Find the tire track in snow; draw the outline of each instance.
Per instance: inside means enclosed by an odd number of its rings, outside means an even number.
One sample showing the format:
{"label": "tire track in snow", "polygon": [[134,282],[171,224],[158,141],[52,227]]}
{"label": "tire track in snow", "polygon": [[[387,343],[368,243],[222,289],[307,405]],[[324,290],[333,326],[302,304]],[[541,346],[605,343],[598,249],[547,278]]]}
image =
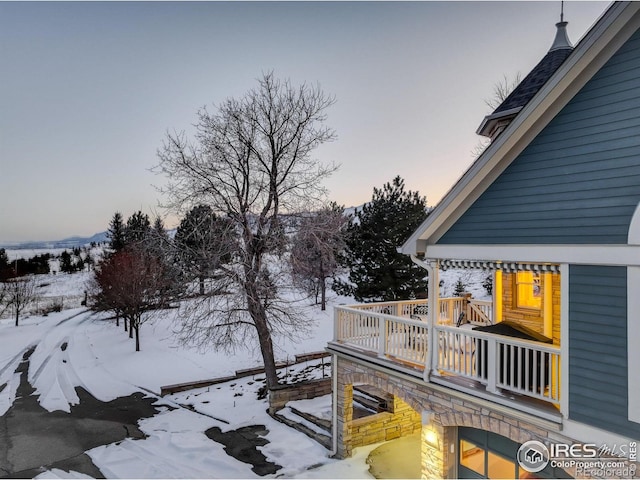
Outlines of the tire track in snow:
{"label": "tire track in snow", "polygon": [[75,331],[80,325],[90,320],[95,315],[87,310],[83,310],[60,321],[45,333],[38,344],[31,360],[29,382],[35,390],[38,400],[42,407],[50,411],[59,410],[69,412],[72,405],[76,405],[80,402],[75,388],[83,385],[69,358],[68,348]]}
{"label": "tire track in snow", "polygon": [[[148,393],[157,398],[158,394],[124,380],[119,375],[114,373],[102,363],[100,358],[92,347],[91,337],[86,328],[76,328],[73,333],[73,338],[69,345],[69,360],[71,364],[79,365],[76,371],[81,386],[96,398],[102,401],[109,401],[120,396],[126,396],[138,392]],[[109,385],[109,393],[104,391],[103,385]],[[81,322],[78,327],[85,323]]]}
{"label": "tire track in snow", "polygon": [[17,369],[24,359],[25,355],[34,348],[34,345],[30,345],[16,354],[0,371],[0,416],[4,415],[12,405],[15,399],[16,393],[21,381],[21,374],[17,373]]}
{"label": "tire track in snow", "polygon": [[16,372],[25,355],[28,351],[36,349],[43,339],[59,326],[87,312],[87,310],[83,310],[66,317],[59,321],[54,325],[45,330],[38,340],[33,341],[7,361],[0,369],[0,416],[4,415],[13,404],[15,400],[17,390],[21,381],[21,374]]}

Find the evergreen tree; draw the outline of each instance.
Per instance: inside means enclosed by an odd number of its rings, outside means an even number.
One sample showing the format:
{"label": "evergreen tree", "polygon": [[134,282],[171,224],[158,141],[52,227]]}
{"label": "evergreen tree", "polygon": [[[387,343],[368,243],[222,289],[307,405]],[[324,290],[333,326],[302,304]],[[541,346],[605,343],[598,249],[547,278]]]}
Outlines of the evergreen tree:
{"label": "evergreen tree", "polygon": [[171,241],[162,220],[159,216],[156,216],[153,223],[153,226],[149,229],[147,241],[147,247],[151,253],[163,261],[168,260],[170,256],[171,245]]}
{"label": "evergreen tree", "polygon": [[427,214],[426,199],[417,192],[405,191],[404,180],[398,176],[392,182],[384,185],[382,189],[374,188],[372,200],[357,213],[357,218],[349,223],[345,236],[345,249],[339,257],[340,264],[349,270],[348,282],[338,278],[334,281],[333,288],[337,293],[354,297],[358,301],[385,301],[409,299],[413,295],[427,290],[427,283],[424,270],[414,264],[408,256],[396,251],[425,219]]}
{"label": "evergreen tree", "polygon": [[465,292],[466,288],[466,285],[462,282],[463,281],[459,278],[455,284],[453,296],[456,297],[462,297]]}
{"label": "evergreen tree", "polygon": [[0,281],[3,281],[14,276],[14,273],[5,250],[4,248],[0,248]]}
{"label": "evergreen tree", "polygon": [[492,295],[493,287],[493,277],[490,273],[485,279],[482,284],[486,291],[488,295]]}
{"label": "evergreen tree", "polygon": [[50,273],[49,259],[51,258],[51,254],[47,253],[32,257],[25,261],[24,269],[21,269],[22,274],[46,274]]}
{"label": "evergreen tree", "polygon": [[125,234],[124,236],[126,245],[142,244],[147,240],[151,229],[151,224],[148,216],[140,211],[133,214],[127,221],[125,229]]}
{"label": "evergreen tree", "polygon": [[116,212],[111,220],[107,234],[110,240],[109,247],[114,251],[119,251],[123,249],[125,245],[125,226],[121,212]]}
{"label": "evergreen tree", "polygon": [[233,246],[229,240],[231,235],[224,233],[231,228],[230,223],[216,216],[210,207],[205,205],[200,205],[191,209],[183,219],[177,229],[175,237],[175,244],[178,255],[178,260],[188,279],[197,279],[199,283],[199,292],[202,296],[205,292],[205,280],[212,277],[216,269],[222,264],[228,262],[233,251]]}
{"label": "evergreen tree", "polygon": [[73,273],[75,270],[75,266],[72,260],[71,254],[66,250],[62,252],[61,257],[60,264],[60,271],[66,273]]}
{"label": "evergreen tree", "polygon": [[154,223],[152,228],[153,230],[154,235],[158,238],[168,239],[169,238],[167,233],[162,219],[158,216],[156,216],[154,220]]}
{"label": "evergreen tree", "polygon": [[91,271],[94,265],[94,259],[89,250],[87,250],[86,253],[85,257],[84,262],[87,267],[87,271]]}

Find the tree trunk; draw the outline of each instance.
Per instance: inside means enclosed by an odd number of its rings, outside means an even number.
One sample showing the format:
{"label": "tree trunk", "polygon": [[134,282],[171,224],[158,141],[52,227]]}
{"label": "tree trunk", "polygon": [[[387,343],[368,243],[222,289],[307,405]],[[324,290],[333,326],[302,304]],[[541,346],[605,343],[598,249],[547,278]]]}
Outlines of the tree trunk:
{"label": "tree trunk", "polygon": [[119,315],[116,315],[116,326],[119,327],[119,319],[120,319]]}
{"label": "tree trunk", "polygon": [[199,278],[199,292],[202,297],[205,293],[205,284],[204,280],[205,280],[204,276],[201,275]]}
{"label": "tree trunk", "polygon": [[265,370],[266,384],[267,388],[271,389],[275,387],[279,384],[275,362],[272,341],[263,305],[261,304],[255,283],[247,282],[246,290],[249,312],[251,316],[257,332]]}
{"label": "tree trunk", "polygon": [[138,326],[133,323],[130,318],[129,323],[129,338],[133,338],[133,332],[137,327]]}
{"label": "tree trunk", "polygon": [[136,348],[136,352],[139,352],[140,350],[139,327],[140,328],[138,324],[136,324],[135,329],[135,338]]}
{"label": "tree trunk", "polygon": [[258,337],[264,364],[267,388],[271,389],[279,385],[273,350],[273,346],[271,336],[265,319],[260,319],[254,318],[254,322],[258,333]]}
{"label": "tree trunk", "polygon": [[20,309],[16,308],[15,325],[16,327],[19,326],[19,310]]}
{"label": "tree trunk", "polygon": [[127,321],[126,317],[123,317],[124,331],[126,332],[128,331],[127,326]]}
{"label": "tree trunk", "polygon": [[324,277],[319,281],[321,282],[320,286],[321,292],[321,311],[325,311],[326,309],[326,281]]}

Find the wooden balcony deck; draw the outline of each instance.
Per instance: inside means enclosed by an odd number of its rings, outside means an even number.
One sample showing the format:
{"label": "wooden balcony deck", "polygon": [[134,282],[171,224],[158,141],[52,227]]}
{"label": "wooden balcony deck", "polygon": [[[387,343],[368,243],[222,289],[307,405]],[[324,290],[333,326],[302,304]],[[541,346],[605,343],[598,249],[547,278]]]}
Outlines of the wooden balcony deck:
{"label": "wooden balcony deck", "polygon": [[[426,382],[442,384],[485,398],[510,398],[526,410],[532,405],[557,416],[560,403],[560,347],[543,343],[474,330],[473,326],[491,322],[491,302],[476,302],[472,308],[463,298],[439,299],[436,325],[429,325],[427,300],[378,303],[336,307],[333,345],[345,351],[353,350],[362,358],[393,365],[401,371],[421,378]],[[462,317],[471,318],[471,322],[457,326]]]}

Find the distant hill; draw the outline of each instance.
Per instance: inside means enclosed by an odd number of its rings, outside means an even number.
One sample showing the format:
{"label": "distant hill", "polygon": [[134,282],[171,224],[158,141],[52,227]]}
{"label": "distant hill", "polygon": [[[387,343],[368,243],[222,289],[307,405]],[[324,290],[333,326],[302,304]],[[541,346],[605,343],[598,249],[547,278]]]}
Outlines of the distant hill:
{"label": "distant hill", "polygon": [[73,248],[80,247],[91,244],[92,242],[99,243],[106,242],[108,241],[107,232],[103,232],[97,233],[92,236],[88,237],[75,236],[56,241],[40,241],[26,242],[15,244],[0,245],[0,247],[3,247],[7,249],[38,249],[61,248]]}
{"label": "distant hill", "polygon": [[[34,241],[18,243],[4,244],[0,244],[0,248],[4,248],[8,250],[39,249],[69,249],[86,246],[94,242],[97,244],[105,242],[109,242],[108,231],[97,233],[89,237],[74,236],[55,241]],[[167,230],[167,233],[171,239],[175,236],[176,228]]]}

